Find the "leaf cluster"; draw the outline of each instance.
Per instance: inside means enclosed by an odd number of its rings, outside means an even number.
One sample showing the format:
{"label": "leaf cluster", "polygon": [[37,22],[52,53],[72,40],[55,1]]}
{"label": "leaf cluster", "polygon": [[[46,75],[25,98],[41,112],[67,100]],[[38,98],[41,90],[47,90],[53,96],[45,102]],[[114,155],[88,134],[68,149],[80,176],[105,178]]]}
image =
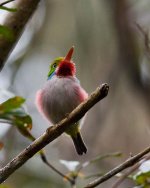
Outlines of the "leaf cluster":
{"label": "leaf cluster", "polygon": [[31,135],[30,131],[32,127],[32,120],[29,114],[27,114],[23,105],[25,101],[25,99],[19,96],[15,96],[15,97],[9,99],[1,104],[0,105],[0,121],[4,123],[8,123],[15,126],[20,132],[22,135],[30,139],[30,140],[34,140],[33,136]]}

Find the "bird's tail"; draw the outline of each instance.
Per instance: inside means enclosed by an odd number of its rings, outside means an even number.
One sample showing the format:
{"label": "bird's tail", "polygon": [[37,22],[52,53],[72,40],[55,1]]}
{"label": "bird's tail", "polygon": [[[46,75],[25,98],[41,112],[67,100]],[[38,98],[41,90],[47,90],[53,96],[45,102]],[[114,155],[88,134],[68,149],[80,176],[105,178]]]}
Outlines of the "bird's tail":
{"label": "bird's tail", "polygon": [[87,149],[85,145],[81,135],[80,132],[78,132],[74,135],[71,135],[73,142],[75,146],[76,150],[79,155],[83,155],[82,154],[87,152]]}

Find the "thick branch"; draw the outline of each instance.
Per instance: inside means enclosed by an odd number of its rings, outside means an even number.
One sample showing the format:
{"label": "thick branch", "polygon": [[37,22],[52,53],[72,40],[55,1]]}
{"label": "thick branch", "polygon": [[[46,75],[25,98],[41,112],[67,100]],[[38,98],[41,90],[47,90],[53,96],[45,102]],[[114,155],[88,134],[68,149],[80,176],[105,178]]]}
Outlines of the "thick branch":
{"label": "thick branch", "polygon": [[35,154],[48,144],[54,140],[58,137],[70,127],[71,125],[72,124],[76,122],[83,117],[88,110],[94,106],[94,105],[105,97],[107,96],[109,88],[107,84],[103,84],[102,86],[97,88],[89,97],[86,101],[82,103],[74,110],[69,114],[68,115],[67,117],[57,124],[53,126],[48,128],[44,134],[42,135],[32,143],[26,148],[17,156],[10,162],[4,167],[0,170],[0,183],[1,183],[7,179],[14,171],[20,167],[29,159]]}
{"label": "thick branch", "polygon": [[150,152],[150,146],[143,151],[132,157],[131,157],[121,164],[110,171],[106,173],[106,174],[92,182],[88,184],[85,188],[93,188],[97,186],[105,181],[106,181],[118,173],[129,167],[130,167],[137,163],[142,157]]}
{"label": "thick branch", "polygon": [[21,34],[23,31],[26,24],[31,17],[34,12],[35,11],[40,0],[17,0],[16,3],[17,12],[9,13],[5,20],[4,25],[9,28],[12,32],[13,36],[13,40],[9,40],[4,37],[5,36],[0,35],[0,70],[2,70],[3,66],[14,46],[15,46],[19,39]]}

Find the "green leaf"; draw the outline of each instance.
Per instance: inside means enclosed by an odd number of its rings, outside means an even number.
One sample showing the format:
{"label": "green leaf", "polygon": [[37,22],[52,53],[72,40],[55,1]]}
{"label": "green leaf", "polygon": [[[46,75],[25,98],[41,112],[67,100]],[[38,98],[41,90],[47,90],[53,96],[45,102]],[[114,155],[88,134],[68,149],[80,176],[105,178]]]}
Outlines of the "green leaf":
{"label": "green leaf", "polygon": [[133,177],[135,178],[134,179],[137,185],[140,185],[144,187],[142,188],[150,188],[150,171],[146,172],[143,172],[139,173]]}
{"label": "green leaf", "polygon": [[29,140],[34,141],[35,139],[28,129],[24,126],[16,126],[18,130],[21,134],[29,139]]}
{"label": "green leaf", "polygon": [[8,40],[12,42],[14,39],[14,34],[11,29],[6,26],[2,25],[0,25],[0,35],[3,36]]}
{"label": "green leaf", "polygon": [[31,130],[32,128],[32,120],[30,116],[26,114],[23,115],[25,116],[20,115],[22,116],[15,115],[13,120],[13,124],[14,124],[19,128],[21,129],[22,127],[26,129]]}
{"label": "green leaf", "polygon": [[4,6],[0,6],[1,11],[2,10],[5,10],[11,12],[16,12],[18,10],[15,8],[11,8]]}
{"label": "green leaf", "polygon": [[[33,141],[34,139],[30,132],[29,132],[32,128],[32,118],[27,114],[26,113],[24,110],[25,109],[17,109],[19,110],[15,110],[10,112],[3,115],[3,119],[8,120],[10,121],[12,125],[16,126],[16,127],[22,135],[28,138]],[[1,115],[0,117],[2,117]]]}
{"label": "green leaf", "polygon": [[11,98],[4,102],[5,103],[0,104],[0,114],[3,114],[11,111],[20,107],[21,107],[21,106],[25,101],[25,99],[21,97],[17,96],[12,98]]}
{"label": "green leaf", "polygon": [[19,96],[17,96],[12,98],[11,98],[4,102],[5,103],[0,104],[0,119],[7,120],[6,123],[8,122],[16,127],[22,135],[28,138],[32,141],[36,139],[31,135],[30,131],[32,128],[32,118],[27,114],[25,110],[22,106],[22,105],[25,101],[25,99]]}

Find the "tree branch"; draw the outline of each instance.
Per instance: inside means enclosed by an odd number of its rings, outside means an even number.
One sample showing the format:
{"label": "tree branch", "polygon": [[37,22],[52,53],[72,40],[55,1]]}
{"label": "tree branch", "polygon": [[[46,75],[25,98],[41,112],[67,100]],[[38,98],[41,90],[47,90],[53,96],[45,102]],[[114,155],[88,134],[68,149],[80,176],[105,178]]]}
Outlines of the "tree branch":
{"label": "tree branch", "polygon": [[12,13],[9,13],[5,20],[4,25],[5,26],[9,28],[13,35],[13,39],[11,40],[6,39],[4,36],[0,35],[0,69],[1,71],[3,67],[5,62],[7,59],[10,53],[11,52],[18,41],[23,31],[26,24],[36,9],[40,0],[17,0],[16,3],[16,7],[17,11]]}
{"label": "tree branch", "polygon": [[[69,177],[61,172],[52,165],[48,160],[45,154],[44,150],[40,150],[39,152],[42,162],[46,164],[50,169],[54,171],[69,182],[70,182],[70,183],[72,187],[75,183],[75,180],[74,179]],[[35,141],[36,139],[30,132],[29,130],[25,130],[29,133],[26,133],[29,135],[28,139],[29,137],[31,141]]]}
{"label": "tree branch", "polygon": [[48,144],[54,140],[58,137],[70,127],[71,125],[72,124],[76,122],[83,117],[88,110],[94,106],[94,105],[105,97],[106,97],[108,93],[109,87],[107,84],[102,84],[101,87],[99,87],[91,94],[87,100],[83,102],[77,107],[69,114],[68,114],[66,118],[61,121],[57,124],[53,126],[48,128],[44,134],[42,135],[32,143],[26,148],[17,156],[10,162],[4,167],[0,170],[0,183],[1,183],[7,179],[12,173],[20,167],[35,154]]}
{"label": "tree branch", "polygon": [[44,163],[51,169],[61,176],[61,177],[65,179],[69,182],[70,182],[71,186],[75,185],[75,180],[74,179],[69,177],[61,172],[57,169],[51,164],[49,162],[46,157],[46,156],[43,152],[41,153],[40,154],[41,158]]}
{"label": "tree branch", "polygon": [[14,0],[8,0],[2,3],[0,3],[0,6],[3,6],[11,2],[16,1]]}
{"label": "tree branch", "polygon": [[150,159],[150,155],[147,156],[143,158],[142,159],[142,160],[137,163],[136,164],[131,167],[133,168],[131,168],[126,172],[123,174],[124,175],[120,177],[114,184],[111,188],[116,188],[130,175],[139,168],[141,164],[145,161]]}
{"label": "tree branch", "polygon": [[[59,175],[65,179],[69,182],[71,186],[75,185],[75,179],[71,178],[68,176],[64,174],[52,165],[48,160],[44,151],[45,150],[40,150],[39,152],[42,162],[47,165],[50,169],[54,171]],[[36,140],[36,139],[27,128],[26,130],[26,134],[27,132],[28,137],[32,142]],[[0,123],[4,123],[9,124],[11,125],[12,123],[11,121],[7,121],[7,120],[0,119]],[[0,151],[3,146],[3,143],[0,142]]]}
{"label": "tree branch", "polygon": [[142,35],[143,39],[144,47],[145,56],[146,55],[149,60],[150,58],[150,44],[149,31],[144,29],[143,29],[141,25],[137,23],[135,23],[138,30]]}
{"label": "tree branch", "polygon": [[150,146],[143,151],[132,157],[131,157],[121,164],[108,172],[101,177],[88,184],[88,185],[84,187],[86,188],[93,188],[106,181],[118,173],[129,167],[133,166],[135,164],[140,160],[141,160],[142,157],[150,152]]}

